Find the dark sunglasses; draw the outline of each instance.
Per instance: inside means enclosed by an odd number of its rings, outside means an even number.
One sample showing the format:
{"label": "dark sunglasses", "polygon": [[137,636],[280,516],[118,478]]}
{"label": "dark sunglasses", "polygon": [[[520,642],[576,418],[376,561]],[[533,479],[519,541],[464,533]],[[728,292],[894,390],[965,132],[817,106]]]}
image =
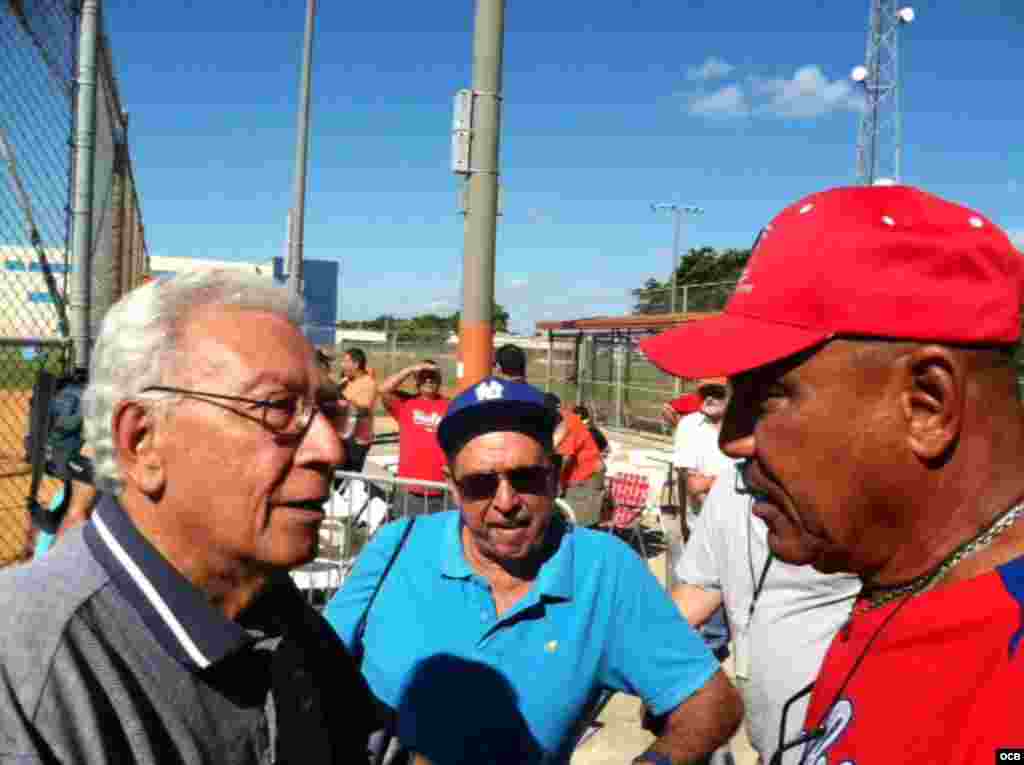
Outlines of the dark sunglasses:
{"label": "dark sunglasses", "polygon": [[550,483],[553,467],[535,466],[519,468],[502,473],[473,473],[454,479],[464,500],[475,501],[493,498],[496,494],[503,476],[517,494],[543,495],[550,492]]}
{"label": "dark sunglasses", "polygon": [[726,398],[727,390],[724,386],[708,386],[701,389],[700,393],[705,398],[709,398],[721,400]]}
{"label": "dark sunglasses", "polygon": [[416,377],[417,383],[421,385],[430,382],[440,384],[441,378],[440,374],[436,373],[431,373],[422,373]]}

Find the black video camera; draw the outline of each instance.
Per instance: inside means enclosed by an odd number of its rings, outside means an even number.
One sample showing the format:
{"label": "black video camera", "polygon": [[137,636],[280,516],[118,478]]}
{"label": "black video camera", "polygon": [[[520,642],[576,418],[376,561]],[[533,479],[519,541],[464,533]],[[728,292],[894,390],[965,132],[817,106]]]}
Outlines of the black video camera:
{"label": "black video camera", "polygon": [[[41,369],[34,385],[30,403],[29,428],[25,438],[26,459],[33,470],[27,507],[35,525],[48,533],[55,533],[64,517],[70,497],[70,484],[72,480],[94,484],[93,462],[80,454],[84,444],[82,399],[88,380],[87,370],[81,368],[61,377]],[[38,502],[38,492],[44,474],[65,481],[64,497],[59,507],[52,509],[45,508]]]}

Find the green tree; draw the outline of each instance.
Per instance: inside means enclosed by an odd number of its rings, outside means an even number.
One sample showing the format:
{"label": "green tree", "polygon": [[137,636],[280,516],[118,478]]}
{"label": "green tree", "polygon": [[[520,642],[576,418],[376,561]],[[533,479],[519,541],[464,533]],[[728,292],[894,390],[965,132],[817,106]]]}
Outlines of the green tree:
{"label": "green tree", "polygon": [[[408,318],[398,318],[390,314],[383,314],[372,320],[366,321],[342,321],[337,323],[337,327],[343,329],[363,329],[383,331],[388,330],[397,335],[399,341],[407,341],[444,336],[451,332],[457,331],[461,312],[457,311],[449,315],[426,313]],[[507,332],[510,314],[502,305],[494,304],[494,326],[497,331]]]}
{"label": "green tree", "polygon": [[[510,314],[501,304],[495,303],[492,321],[494,330],[498,332],[508,332],[508,326],[510,318]],[[457,331],[462,312],[458,311],[452,315],[453,331]]]}
{"label": "green tree", "polygon": [[[682,256],[676,274],[676,311],[705,311],[721,309],[731,294],[734,283],[738,280],[751,255],[751,250],[730,248],[720,252],[711,247],[691,248]],[[634,298],[633,314],[652,314],[668,312],[671,303],[668,283],[648,278],[642,286],[631,291]]]}
{"label": "green tree", "polygon": [[631,289],[634,300],[633,314],[641,315],[666,313],[669,309],[669,296],[666,284],[653,278],[648,278],[640,288]]}

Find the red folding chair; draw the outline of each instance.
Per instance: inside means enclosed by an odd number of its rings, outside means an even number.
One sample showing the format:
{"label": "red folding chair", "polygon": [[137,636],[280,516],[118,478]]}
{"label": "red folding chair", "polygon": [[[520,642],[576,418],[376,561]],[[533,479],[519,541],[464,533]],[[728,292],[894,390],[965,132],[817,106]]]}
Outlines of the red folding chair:
{"label": "red folding chair", "polygon": [[647,553],[643,534],[642,515],[648,503],[649,483],[647,476],[631,473],[621,473],[610,476],[607,493],[611,501],[611,518],[609,526],[611,532],[638,548],[641,555],[646,559]]}

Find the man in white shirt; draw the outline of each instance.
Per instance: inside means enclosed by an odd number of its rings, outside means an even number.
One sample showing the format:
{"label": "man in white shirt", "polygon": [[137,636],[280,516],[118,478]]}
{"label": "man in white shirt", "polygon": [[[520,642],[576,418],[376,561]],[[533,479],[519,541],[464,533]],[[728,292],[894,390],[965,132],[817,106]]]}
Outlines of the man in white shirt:
{"label": "man in white shirt", "polygon": [[701,507],[717,476],[730,467],[733,461],[719,449],[718,442],[719,433],[728,400],[728,390],[725,378],[710,378],[701,381],[697,392],[704,399],[700,410],[681,419],[676,428],[674,440],[673,465],[677,469],[679,486],[684,487],[687,507],[683,527],[683,539],[687,539]]}
{"label": "man in white shirt", "polygon": [[[704,506],[674,572],[678,584],[672,588],[672,596],[691,625],[699,628],[724,606],[732,632],[736,684],[743,694],[746,711],[745,725],[751,744],[764,764],[780,745],[779,734],[785,703],[815,678],[831,639],[846,620],[861,584],[853,574],[822,574],[807,566],[795,566],[769,558],[766,523],[751,514],[752,496],[744,490],[736,467],[731,465],[717,481]],[[786,730],[783,738],[788,742],[800,733],[809,697],[805,695],[795,701],[785,717]],[[792,749],[783,756],[782,765],[797,765],[800,749]]]}
{"label": "man in white shirt", "polygon": [[[728,391],[726,378],[708,378],[700,382],[696,391],[702,398],[701,410],[682,418],[677,426],[674,443],[673,464],[677,470],[679,485],[685,489],[686,510],[682,524],[682,536],[684,543],[688,542],[704,500],[719,475],[732,469],[732,460],[718,449],[719,431],[728,400]],[[719,608],[699,625],[699,632],[720,661],[729,655],[730,630],[723,610]],[[668,586],[670,590],[676,582],[676,566],[670,566]],[[671,562],[679,559],[680,551],[676,548],[670,552]]]}

